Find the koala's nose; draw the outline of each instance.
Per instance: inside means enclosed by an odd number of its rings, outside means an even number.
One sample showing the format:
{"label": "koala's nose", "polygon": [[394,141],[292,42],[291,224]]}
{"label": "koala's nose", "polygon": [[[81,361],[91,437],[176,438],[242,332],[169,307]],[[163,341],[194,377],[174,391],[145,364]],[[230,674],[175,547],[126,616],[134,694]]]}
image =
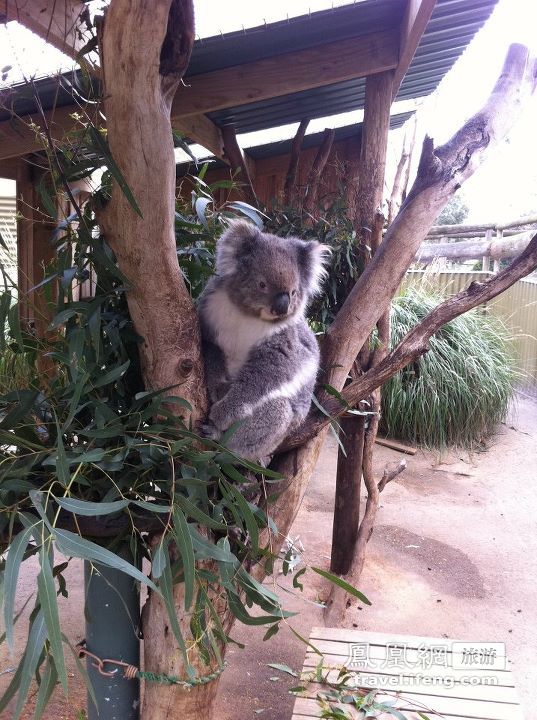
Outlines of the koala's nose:
{"label": "koala's nose", "polygon": [[271,310],[274,314],[279,315],[283,315],[287,313],[289,308],[290,300],[290,296],[288,292],[283,292],[275,295],[272,303]]}

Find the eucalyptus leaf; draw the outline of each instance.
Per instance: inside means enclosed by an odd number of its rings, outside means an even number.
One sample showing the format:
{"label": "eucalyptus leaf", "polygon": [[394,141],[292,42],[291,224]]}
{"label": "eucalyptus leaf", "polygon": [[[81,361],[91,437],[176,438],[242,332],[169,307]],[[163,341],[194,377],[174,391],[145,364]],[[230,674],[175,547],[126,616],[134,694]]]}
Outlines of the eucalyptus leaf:
{"label": "eucalyptus leaf", "polygon": [[68,690],[67,683],[67,673],[65,665],[61,635],[60,622],[56,592],[52,568],[50,562],[50,556],[44,544],[39,552],[40,566],[40,570],[37,579],[38,596],[44,619],[54,661],[55,668],[62,684],[65,693],[67,694]]}
{"label": "eucalyptus leaf", "polygon": [[54,534],[57,547],[60,552],[69,557],[76,557],[107,566],[125,573],[142,583],[143,583],[159,594],[160,593],[154,582],[136,567],[114,553],[70,531],[62,529],[54,528]]}

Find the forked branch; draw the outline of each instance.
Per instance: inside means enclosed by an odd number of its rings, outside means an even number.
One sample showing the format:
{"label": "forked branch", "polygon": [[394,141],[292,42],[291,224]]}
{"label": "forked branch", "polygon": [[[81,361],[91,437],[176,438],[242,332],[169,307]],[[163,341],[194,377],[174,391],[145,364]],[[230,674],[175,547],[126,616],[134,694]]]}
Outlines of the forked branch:
{"label": "forked branch", "polygon": [[[442,326],[468,311],[493,299],[506,290],[520,279],[537,269],[537,233],[527,247],[507,268],[483,283],[472,282],[468,288],[449,298],[440,304],[421,322],[407,334],[397,347],[376,366],[345,387],[341,393],[344,400],[349,406],[354,407],[408,364],[416,360],[429,349],[429,340]],[[302,445],[318,433],[330,420],[329,416],[315,415],[309,417],[303,425],[282,444],[280,451],[288,450]],[[322,405],[330,417],[338,417],[346,411],[346,406],[338,400],[328,396],[322,399]]]}
{"label": "forked branch", "polygon": [[468,179],[482,162],[490,149],[505,137],[513,125],[522,106],[536,89],[536,60],[529,57],[527,48],[520,45],[511,45],[502,72],[486,104],[443,146],[436,148],[431,138],[425,139],[417,178],[397,216],[389,228],[379,250],[348,296],[345,303],[327,333],[323,350],[323,366],[326,370],[324,380],[339,390],[343,387],[353,362],[378,319],[388,307],[427,233],[443,208],[463,182]]}

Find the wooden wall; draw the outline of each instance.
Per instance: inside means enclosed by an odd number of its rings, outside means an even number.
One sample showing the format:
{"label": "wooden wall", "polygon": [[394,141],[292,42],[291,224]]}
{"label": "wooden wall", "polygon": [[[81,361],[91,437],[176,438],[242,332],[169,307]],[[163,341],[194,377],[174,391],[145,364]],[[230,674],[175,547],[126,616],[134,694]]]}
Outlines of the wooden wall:
{"label": "wooden wall", "polygon": [[[322,174],[319,192],[320,198],[341,192],[341,187],[346,188],[351,168],[357,167],[360,151],[360,135],[334,142],[327,164]],[[270,207],[275,199],[281,199],[289,163],[289,153],[255,160],[252,165],[253,169],[252,178],[255,191],[262,205]],[[297,186],[302,193],[306,186],[308,176],[319,147],[312,147],[302,151],[300,158]],[[230,168],[223,168],[208,171],[204,180],[210,184],[217,181],[230,179]],[[192,186],[187,177],[178,181],[181,194],[185,199],[189,198]],[[221,203],[228,197],[228,190],[221,189],[216,192],[217,202]],[[239,199],[235,193],[231,199]],[[240,175],[237,179],[240,183]]]}

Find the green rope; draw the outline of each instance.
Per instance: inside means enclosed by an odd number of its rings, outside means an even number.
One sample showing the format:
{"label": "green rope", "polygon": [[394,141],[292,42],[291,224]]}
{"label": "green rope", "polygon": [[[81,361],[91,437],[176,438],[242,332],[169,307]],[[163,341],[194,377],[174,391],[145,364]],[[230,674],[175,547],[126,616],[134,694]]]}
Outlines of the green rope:
{"label": "green rope", "polygon": [[171,676],[138,670],[136,673],[136,678],[161,684],[174,685],[180,685],[186,687],[194,687],[210,683],[219,677],[225,669],[226,665],[225,663],[212,673],[201,677],[194,678],[190,680],[181,679],[175,676]]}

